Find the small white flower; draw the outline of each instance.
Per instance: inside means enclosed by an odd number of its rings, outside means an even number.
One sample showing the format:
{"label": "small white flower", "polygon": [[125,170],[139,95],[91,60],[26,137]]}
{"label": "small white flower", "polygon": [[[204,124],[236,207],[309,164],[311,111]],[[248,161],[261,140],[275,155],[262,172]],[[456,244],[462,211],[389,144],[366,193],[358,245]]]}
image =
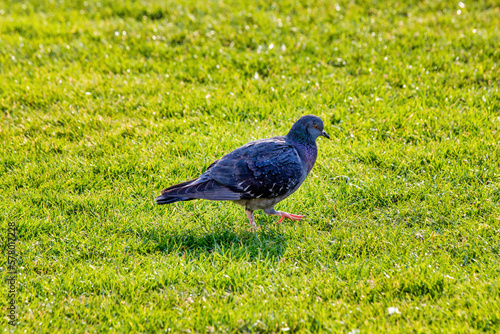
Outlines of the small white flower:
{"label": "small white flower", "polygon": [[396,307],[389,307],[388,310],[389,315],[398,314],[400,314],[400,312],[398,308]]}

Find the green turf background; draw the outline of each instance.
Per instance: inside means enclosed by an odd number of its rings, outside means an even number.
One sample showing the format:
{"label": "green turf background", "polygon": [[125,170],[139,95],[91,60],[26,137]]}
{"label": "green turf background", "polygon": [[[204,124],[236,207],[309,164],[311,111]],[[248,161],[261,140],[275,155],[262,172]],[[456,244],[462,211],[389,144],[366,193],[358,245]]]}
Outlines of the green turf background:
{"label": "green turf background", "polygon": [[[3,332],[36,333],[168,332],[204,333],[208,332],[469,333],[500,332],[500,90],[500,5],[498,1],[249,1],[0,1],[0,171],[1,277],[6,278],[7,225],[10,221],[18,225],[18,325],[7,325],[7,284],[2,279],[0,305]],[[257,213],[255,218],[262,229],[253,234],[242,209],[230,203],[196,201],[157,207],[153,201],[163,187],[198,176],[211,162],[250,140],[285,134],[299,116],[311,113],[322,117],[332,141],[320,139],[317,164],[300,190],[276,207],[280,210],[308,215],[305,221],[276,225],[277,218]],[[352,180],[346,185],[339,176],[346,175]]]}

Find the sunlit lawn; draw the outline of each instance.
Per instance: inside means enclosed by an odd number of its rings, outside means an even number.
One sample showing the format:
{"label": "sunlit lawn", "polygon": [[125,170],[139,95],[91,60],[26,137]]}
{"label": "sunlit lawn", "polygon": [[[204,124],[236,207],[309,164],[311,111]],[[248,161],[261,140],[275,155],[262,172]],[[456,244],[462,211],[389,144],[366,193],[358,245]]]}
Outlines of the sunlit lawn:
{"label": "sunlit lawn", "polygon": [[[500,332],[500,91],[500,4],[496,1],[268,1],[175,1],[154,1],[0,1],[0,205],[3,254],[7,246],[5,232],[10,221],[18,225],[18,325],[7,325],[7,284],[0,284],[3,332],[51,333],[266,332],[405,333]],[[306,221],[275,224],[277,218],[257,212],[256,220],[261,229],[252,233],[243,210],[230,202],[193,201],[157,207],[153,200],[164,187],[199,176],[211,162],[250,140],[285,134],[296,119],[307,113],[322,117],[332,141],[318,139],[319,153],[316,165],[301,189],[276,207],[280,210],[307,215]],[[0,264],[6,277],[4,255]]]}

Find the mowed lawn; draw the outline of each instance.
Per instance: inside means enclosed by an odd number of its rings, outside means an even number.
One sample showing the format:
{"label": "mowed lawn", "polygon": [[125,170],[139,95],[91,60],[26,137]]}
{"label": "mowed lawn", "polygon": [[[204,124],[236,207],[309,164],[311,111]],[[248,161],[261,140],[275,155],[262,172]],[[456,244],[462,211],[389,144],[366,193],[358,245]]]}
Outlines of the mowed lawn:
{"label": "mowed lawn", "polygon": [[[1,332],[19,333],[204,333],[208,332],[467,333],[500,332],[500,5],[498,1],[249,1],[59,1],[0,1],[0,167],[1,277],[6,278],[7,226],[14,221],[18,229],[17,326],[7,325],[8,284],[0,284]],[[158,207],[153,201],[163,188],[198,176],[216,159],[251,140],[286,134],[294,121],[306,113],[321,116],[332,139],[318,138],[319,153],[316,165],[300,189],[276,209],[308,216],[304,221],[276,224],[277,218],[256,212],[257,232],[252,231],[242,208],[229,202],[193,201]]]}

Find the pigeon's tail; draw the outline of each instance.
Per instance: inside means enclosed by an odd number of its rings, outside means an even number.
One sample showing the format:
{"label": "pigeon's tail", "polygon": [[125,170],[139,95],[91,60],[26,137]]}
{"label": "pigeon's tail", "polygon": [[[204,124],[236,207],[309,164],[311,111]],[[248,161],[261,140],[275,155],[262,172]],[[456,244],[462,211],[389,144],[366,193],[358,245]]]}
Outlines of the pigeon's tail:
{"label": "pigeon's tail", "polygon": [[167,188],[162,191],[162,195],[156,198],[156,204],[168,204],[180,201],[187,201],[195,199],[222,200],[236,200],[240,199],[240,194],[234,192],[212,179],[197,179],[187,181]]}
{"label": "pigeon's tail", "polygon": [[183,197],[178,197],[165,195],[161,195],[155,199],[157,204],[161,205],[163,204],[167,204],[174,203],[180,201],[186,201],[193,200],[193,198]]}
{"label": "pigeon's tail", "polygon": [[163,190],[162,191],[162,195],[158,196],[155,200],[157,204],[161,205],[165,204],[169,204],[181,201],[186,201],[194,199],[194,198],[187,197],[177,196],[173,190],[178,189],[189,186],[192,183],[198,180],[199,179],[193,179],[167,188]]}

